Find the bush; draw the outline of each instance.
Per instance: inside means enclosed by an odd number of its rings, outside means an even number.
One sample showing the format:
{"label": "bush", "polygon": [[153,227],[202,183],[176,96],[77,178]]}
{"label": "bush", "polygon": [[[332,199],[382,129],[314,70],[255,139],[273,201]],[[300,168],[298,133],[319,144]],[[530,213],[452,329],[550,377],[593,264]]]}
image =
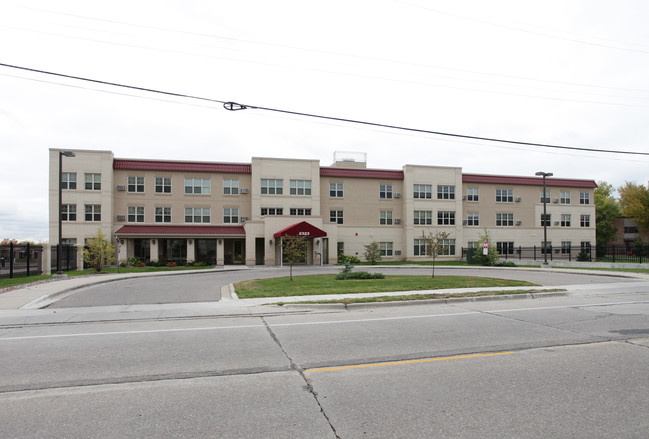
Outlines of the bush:
{"label": "bush", "polygon": [[200,261],[198,262],[193,263],[193,266],[198,267],[204,267],[208,265],[206,262]]}
{"label": "bush", "polygon": [[143,263],[142,259],[137,257],[129,257],[127,261],[129,265],[133,266],[137,266],[139,264]]}
{"label": "bush", "polygon": [[589,262],[590,260],[590,255],[587,251],[583,250],[578,254],[577,259],[577,261],[582,262]]}
{"label": "bush", "polygon": [[127,266],[127,263],[125,262],[121,262],[119,265],[119,267],[124,268],[128,267]]}
{"label": "bush", "polygon": [[338,255],[338,263],[341,264],[349,263],[353,265],[359,265],[361,262],[359,258],[358,257],[345,255],[341,253],[341,254]]}
{"label": "bush", "polygon": [[516,264],[513,262],[509,261],[505,261],[503,262],[498,262],[496,265],[496,266],[501,267],[516,267]]}
{"label": "bush", "polygon": [[335,280],[339,280],[368,279],[384,279],[384,273],[371,273],[363,271],[359,272],[342,272],[337,275]]}

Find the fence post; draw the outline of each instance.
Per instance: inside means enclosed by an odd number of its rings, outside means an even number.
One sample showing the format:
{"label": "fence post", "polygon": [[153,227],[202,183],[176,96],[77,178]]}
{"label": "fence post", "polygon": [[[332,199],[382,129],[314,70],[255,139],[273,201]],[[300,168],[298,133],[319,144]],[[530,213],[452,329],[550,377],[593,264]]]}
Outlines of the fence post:
{"label": "fence post", "polygon": [[534,245],[533,252],[533,260],[536,261],[536,245]]}
{"label": "fence post", "polygon": [[29,241],[26,245],[26,275],[29,276],[30,274],[30,246]]}
{"label": "fence post", "polygon": [[571,244],[569,244],[568,250],[569,258],[569,262],[571,262],[572,253]]}
{"label": "fence post", "polygon": [[9,254],[10,260],[10,273],[9,278],[13,278],[14,260],[14,246],[13,242],[10,242],[10,250]]}

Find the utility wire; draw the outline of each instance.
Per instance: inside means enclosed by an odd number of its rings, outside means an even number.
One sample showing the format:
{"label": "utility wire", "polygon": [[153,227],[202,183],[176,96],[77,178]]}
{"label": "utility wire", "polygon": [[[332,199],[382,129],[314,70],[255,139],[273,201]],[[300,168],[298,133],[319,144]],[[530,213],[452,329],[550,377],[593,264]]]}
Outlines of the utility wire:
{"label": "utility wire", "polygon": [[649,156],[649,152],[624,151],[565,146],[485,137],[443,132],[386,124],[329,116],[251,105],[203,97],[122,84],[41,70],[8,64],[0,63],[0,66],[48,75],[118,87],[171,96],[224,104],[224,108],[230,111],[235,111],[249,109],[261,110],[284,114],[334,121],[413,132],[451,137],[502,143],[558,149],[604,153]]}

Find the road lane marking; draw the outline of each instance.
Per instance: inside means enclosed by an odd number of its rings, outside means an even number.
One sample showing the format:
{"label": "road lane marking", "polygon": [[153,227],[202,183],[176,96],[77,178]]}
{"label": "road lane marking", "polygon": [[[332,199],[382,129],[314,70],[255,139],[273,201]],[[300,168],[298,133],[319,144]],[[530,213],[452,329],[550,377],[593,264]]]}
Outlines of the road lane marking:
{"label": "road lane marking", "polygon": [[461,355],[448,357],[432,358],[412,360],[407,360],[366,364],[345,366],[311,369],[305,370],[305,373],[323,372],[354,369],[387,366],[423,363],[432,362],[475,358],[505,355],[514,354],[513,350],[507,352],[489,353],[481,354]]}

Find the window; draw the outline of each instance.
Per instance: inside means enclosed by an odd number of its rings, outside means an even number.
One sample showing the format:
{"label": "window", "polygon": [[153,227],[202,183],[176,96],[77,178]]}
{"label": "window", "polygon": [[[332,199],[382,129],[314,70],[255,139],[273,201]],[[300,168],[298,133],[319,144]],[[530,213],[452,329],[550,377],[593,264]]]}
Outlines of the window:
{"label": "window", "polygon": [[235,179],[224,179],[223,184],[223,191],[224,195],[238,195],[239,191],[239,180]]}
{"label": "window", "polygon": [[455,239],[445,239],[441,240],[439,244],[440,244],[439,254],[442,255],[455,255]]}
{"label": "window", "polygon": [[295,216],[310,216],[311,214],[311,208],[291,208],[290,211],[290,215]]}
{"label": "window", "polygon": [[283,208],[261,208],[261,214],[262,216],[271,215],[283,215]]}
{"label": "window", "polygon": [[393,223],[392,211],[380,211],[380,225],[392,225]]}
{"label": "window", "polygon": [[155,210],[155,222],[159,222],[170,223],[171,221],[171,207],[156,207]]}
{"label": "window", "polygon": [[155,192],[158,193],[171,193],[171,189],[172,179],[169,177],[156,177],[155,180]]}
{"label": "window", "polygon": [[561,244],[561,253],[564,254],[569,254],[571,249],[571,242],[569,241],[562,241]]}
{"label": "window", "polygon": [[514,242],[497,242],[496,244],[497,252],[502,255],[507,254],[507,255],[514,254]]}
{"label": "window", "polygon": [[380,255],[383,256],[392,256],[393,254],[393,243],[391,242],[379,242]]}
{"label": "window", "polygon": [[514,201],[513,194],[513,190],[511,189],[496,189],[496,202],[506,202],[511,203]]}
{"label": "window", "polygon": [[590,194],[587,192],[580,192],[580,204],[582,204],[586,205],[590,204]]}
{"label": "window", "polygon": [[302,195],[311,196],[311,180],[290,180],[290,195]]}
{"label": "window", "polygon": [[339,198],[343,197],[344,189],[343,183],[330,183],[330,197],[335,198]]}
{"label": "window", "polygon": [[224,208],[223,211],[223,222],[226,223],[238,223],[239,221],[239,209],[237,208]]}
{"label": "window", "polygon": [[439,211],[438,213],[437,224],[440,225],[455,225],[455,212],[453,211]]}
{"label": "window", "polygon": [[475,202],[479,201],[479,189],[477,188],[468,188],[467,191],[467,201],[470,201]]}
{"label": "window", "polygon": [[562,192],[564,191],[560,192],[560,203],[563,204],[570,204],[571,202],[570,192]]}
{"label": "window", "polygon": [[496,226],[513,226],[514,224],[513,214],[511,213],[497,213],[496,216]]}
{"label": "window", "polygon": [[60,207],[62,207],[61,212],[61,220],[64,221],[76,221],[77,217],[76,219],[77,213],[76,204],[64,204]]}
{"label": "window", "polygon": [[381,183],[379,193],[380,199],[392,199],[392,185],[382,184]]}
{"label": "window", "polygon": [[561,214],[561,227],[570,227],[571,225],[571,215],[569,214]]}
{"label": "window", "polygon": [[65,190],[76,190],[77,186],[76,175],[76,173],[72,173],[64,172],[63,174],[62,172],[61,188]]}
{"label": "window", "polygon": [[138,176],[128,176],[127,181],[128,184],[127,187],[128,192],[135,193],[144,193],[144,181],[145,181],[144,177]]}
{"label": "window", "polygon": [[417,225],[432,225],[432,211],[414,211],[414,224]]}
{"label": "window", "polygon": [[590,215],[580,215],[580,227],[590,227]]}
{"label": "window", "polygon": [[428,245],[426,241],[423,239],[415,239],[414,242],[414,256],[426,256],[427,254]]}
{"label": "window", "polygon": [[341,210],[330,210],[330,222],[339,224],[343,224],[343,211]]}
{"label": "window", "polygon": [[261,194],[274,195],[283,195],[283,180],[279,179],[261,179]]}
{"label": "window", "polygon": [[130,222],[144,222],[144,207],[142,206],[129,206],[127,209],[127,221]]}
{"label": "window", "polygon": [[211,219],[211,208],[203,208],[197,207],[195,208],[185,208],[185,223],[210,223]]}
{"label": "window", "polygon": [[415,184],[414,187],[413,192],[413,197],[416,199],[431,199],[432,187],[432,185],[427,185]]}
{"label": "window", "polygon": [[76,245],[77,243],[77,239],[75,238],[62,238],[61,240],[61,244],[64,245]]}
{"label": "window", "polygon": [[477,241],[469,241],[467,244],[468,249],[478,249],[479,247],[479,242]]}
{"label": "window", "polygon": [[85,205],[85,221],[101,221],[101,205],[87,205],[89,204]]}
{"label": "window", "polygon": [[85,190],[101,190],[101,174],[99,173],[86,173],[85,176]]}
{"label": "window", "polygon": [[437,199],[455,199],[455,186],[453,185],[438,185],[437,188]]}
{"label": "window", "polygon": [[543,191],[540,191],[540,202],[543,203],[549,203],[551,202],[550,197],[551,197],[551,193],[550,191],[546,191],[545,193],[545,197],[544,199]]}
{"label": "window", "polygon": [[581,250],[586,252],[589,253],[590,253],[591,249],[591,243],[587,241],[582,241],[580,247],[581,245]]}
{"label": "window", "polygon": [[550,253],[551,255],[552,251],[552,241],[548,241],[544,243],[542,242],[541,250],[541,254]]}
{"label": "window", "polygon": [[547,226],[547,227],[551,226],[551,214],[541,214],[541,225],[542,227]]}
{"label": "window", "polygon": [[468,213],[467,220],[467,225],[472,226],[479,226],[479,213]]}
{"label": "window", "polygon": [[199,178],[185,178],[185,194],[211,194],[211,180],[206,178],[207,179]]}

